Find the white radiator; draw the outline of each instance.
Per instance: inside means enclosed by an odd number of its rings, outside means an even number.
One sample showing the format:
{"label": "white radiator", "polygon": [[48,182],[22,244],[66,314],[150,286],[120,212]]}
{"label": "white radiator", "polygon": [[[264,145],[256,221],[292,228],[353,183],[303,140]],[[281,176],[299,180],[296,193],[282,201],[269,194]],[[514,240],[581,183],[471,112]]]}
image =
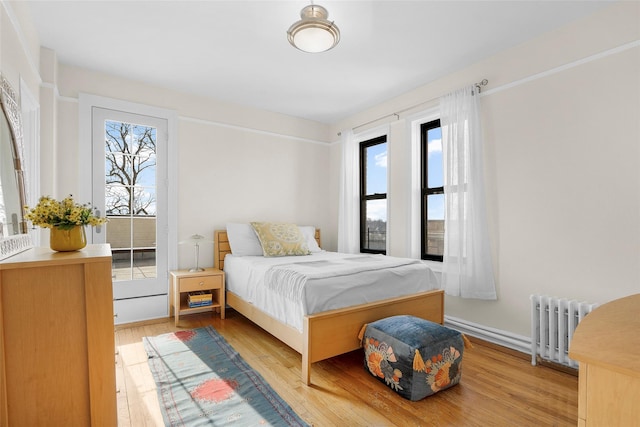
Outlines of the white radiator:
{"label": "white radiator", "polygon": [[556,363],[574,368],[578,368],[578,363],[568,357],[569,343],[578,324],[584,317],[599,305],[547,296],[531,295],[531,343],[532,365],[536,365],[536,360],[538,355],[543,359]]}

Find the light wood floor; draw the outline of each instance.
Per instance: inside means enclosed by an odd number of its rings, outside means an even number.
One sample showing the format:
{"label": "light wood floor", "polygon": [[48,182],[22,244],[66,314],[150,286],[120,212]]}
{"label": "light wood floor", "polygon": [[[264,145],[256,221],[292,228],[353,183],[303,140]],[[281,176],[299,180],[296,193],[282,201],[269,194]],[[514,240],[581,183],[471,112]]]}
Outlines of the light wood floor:
{"label": "light wood floor", "polygon": [[[465,350],[461,383],[416,403],[403,399],[372,377],[364,370],[362,353],[357,351],[314,364],[312,368],[312,384],[309,388],[300,382],[301,356],[233,310],[228,310],[225,321],[206,313],[181,318],[181,328],[193,328],[212,324],[242,356],[305,421],[314,426],[515,426],[577,426],[577,377],[545,367],[531,365],[529,360],[482,343],[474,342],[474,347]],[[152,336],[175,331],[173,318],[157,323],[116,328],[117,360],[118,410],[119,427],[163,426],[154,384],[141,342],[142,336]]]}

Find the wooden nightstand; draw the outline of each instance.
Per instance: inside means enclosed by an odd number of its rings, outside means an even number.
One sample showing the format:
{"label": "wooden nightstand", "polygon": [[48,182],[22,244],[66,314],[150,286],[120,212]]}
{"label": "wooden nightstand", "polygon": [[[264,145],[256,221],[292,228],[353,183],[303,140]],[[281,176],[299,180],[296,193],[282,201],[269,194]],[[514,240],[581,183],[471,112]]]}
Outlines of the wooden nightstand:
{"label": "wooden nightstand", "polygon": [[[170,315],[174,315],[176,328],[178,325],[180,315],[220,310],[221,319],[225,319],[225,285],[224,272],[215,268],[207,268],[203,272],[191,272],[187,270],[170,271],[170,278],[171,282],[170,291]],[[201,307],[189,308],[188,301],[188,293],[198,291],[209,291],[212,295],[212,305]]]}

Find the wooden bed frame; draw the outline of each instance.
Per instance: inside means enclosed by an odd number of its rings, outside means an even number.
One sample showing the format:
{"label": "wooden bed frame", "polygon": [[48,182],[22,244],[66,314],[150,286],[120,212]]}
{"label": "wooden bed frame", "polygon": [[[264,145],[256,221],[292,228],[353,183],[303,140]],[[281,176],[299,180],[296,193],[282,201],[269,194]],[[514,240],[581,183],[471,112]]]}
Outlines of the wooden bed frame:
{"label": "wooden bed frame", "polygon": [[[228,305],[301,354],[302,360],[301,379],[304,384],[310,385],[310,369],[312,363],[355,350],[361,347],[358,335],[363,325],[389,316],[402,314],[411,315],[443,324],[444,318],[444,294],[442,290],[432,290],[406,296],[393,298],[305,316],[303,320],[303,332],[281,322],[255,307],[230,291],[226,291],[226,301]],[[217,230],[214,234],[214,266],[222,270],[224,266],[224,257],[231,252],[226,230]],[[315,237],[320,247],[320,231],[317,229]]]}

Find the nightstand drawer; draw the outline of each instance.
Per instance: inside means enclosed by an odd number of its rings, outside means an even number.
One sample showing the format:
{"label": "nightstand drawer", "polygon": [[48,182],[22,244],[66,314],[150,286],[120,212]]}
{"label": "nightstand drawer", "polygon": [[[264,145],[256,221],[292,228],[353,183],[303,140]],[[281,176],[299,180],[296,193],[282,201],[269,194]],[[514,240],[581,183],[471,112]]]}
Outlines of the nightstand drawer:
{"label": "nightstand drawer", "polygon": [[203,290],[218,288],[222,287],[223,280],[221,275],[217,275],[213,276],[208,276],[185,278],[180,278],[179,283],[180,292],[185,292]]}

